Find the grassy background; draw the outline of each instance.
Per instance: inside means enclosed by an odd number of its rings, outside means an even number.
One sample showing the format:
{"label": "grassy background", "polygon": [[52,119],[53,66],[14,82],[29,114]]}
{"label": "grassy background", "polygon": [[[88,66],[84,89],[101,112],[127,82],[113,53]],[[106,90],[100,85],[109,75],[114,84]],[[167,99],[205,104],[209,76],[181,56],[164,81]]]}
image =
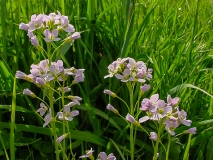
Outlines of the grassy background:
{"label": "grassy background", "polygon": [[[31,45],[25,31],[18,30],[18,25],[22,22],[28,23],[32,14],[48,13],[59,11],[63,14],[69,16],[70,23],[74,25],[77,31],[82,31],[82,38],[74,42],[73,46],[65,48],[61,51],[67,67],[73,65],[77,68],[85,68],[85,80],[81,85],[81,90],[77,87],[73,89],[74,94],[83,97],[84,101],[80,107],[80,114],[79,119],[72,122],[72,126],[79,130],[73,131],[74,145],[77,156],[84,153],[84,149],[94,148],[97,155],[99,151],[113,151],[119,160],[119,150],[123,153],[128,154],[128,134],[123,121],[104,109],[110,100],[102,93],[105,88],[110,89],[126,99],[125,87],[119,82],[114,79],[102,79],[107,73],[107,66],[119,57],[132,57],[136,59],[145,61],[154,71],[154,78],[152,82],[152,89],[146,94],[147,98],[154,93],[159,93],[161,98],[165,99],[168,93],[180,97],[180,108],[188,111],[188,117],[198,129],[197,134],[192,136],[189,154],[189,159],[211,159],[213,144],[213,133],[212,128],[213,120],[213,94],[212,77],[213,53],[212,49],[213,29],[213,4],[212,0],[95,0],[61,0],[57,1],[49,0],[1,0],[0,51],[0,122],[1,134],[4,140],[4,146],[0,144],[0,156],[5,157],[3,148],[10,150],[8,133],[10,132],[10,116],[12,97],[13,79],[17,69],[29,74],[29,66],[40,61],[43,57]],[[36,93],[41,94],[35,86],[19,80],[16,87],[17,93],[15,136],[16,158],[23,159],[54,157],[53,148],[50,137],[50,129],[41,127],[43,123],[33,112],[39,107],[39,102],[20,94],[24,88],[28,87]],[[139,131],[136,147],[140,152],[136,153],[136,158],[151,159],[153,152],[149,138]],[[173,140],[173,151],[171,151],[171,159],[183,159],[184,151],[189,138],[185,135]],[[118,101],[110,99],[114,106],[125,116],[127,112]],[[146,124],[147,129],[152,129],[152,124]],[[185,129],[181,128],[176,131],[179,133]]]}

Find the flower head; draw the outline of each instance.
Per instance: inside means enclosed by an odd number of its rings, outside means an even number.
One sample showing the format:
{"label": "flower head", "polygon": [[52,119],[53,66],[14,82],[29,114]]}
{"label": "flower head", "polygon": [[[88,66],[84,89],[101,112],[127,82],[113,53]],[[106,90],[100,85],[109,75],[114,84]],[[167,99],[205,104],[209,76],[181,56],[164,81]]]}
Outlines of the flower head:
{"label": "flower head", "polygon": [[109,95],[113,97],[117,97],[117,95],[113,92],[109,90],[105,89],[104,92],[104,93]]}
{"label": "flower head", "polygon": [[58,35],[58,30],[54,29],[55,30],[51,31],[47,29],[44,31],[44,36],[46,37],[43,39],[47,42],[58,41],[60,40],[60,38],[56,38]]}
{"label": "flower head", "polygon": [[116,114],[118,114],[118,110],[114,108],[111,104],[108,104],[106,108],[111,111],[115,113]]}
{"label": "flower head", "polygon": [[171,97],[169,94],[167,97],[167,105],[172,106],[176,105],[178,103],[179,99],[178,97],[172,98]]}
{"label": "flower head", "polygon": [[28,89],[24,89],[23,92],[23,94],[30,96],[33,98],[36,98],[36,95],[31,91],[27,88]]}
{"label": "flower head", "polygon": [[40,103],[40,108],[36,111],[39,112],[39,113],[42,117],[46,112],[48,110],[47,106],[43,103]]}
{"label": "flower head", "polygon": [[150,138],[154,141],[156,141],[158,137],[156,133],[154,132],[150,132]]}
{"label": "flower head", "polygon": [[134,117],[128,113],[126,117],[126,120],[132,123],[137,126],[140,126],[140,123],[137,121],[136,121]]}
{"label": "flower head", "polygon": [[72,121],[74,116],[77,116],[79,113],[79,111],[75,110],[71,112],[70,113],[70,108],[71,107],[68,106],[64,107],[64,112],[59,112],[57,113],[58,115],[59,120],[63,120],[64,119],[68,121]]}
{"label": "flower head", "polygon": [[142,86],[140,86],[140,90],[143,92],[145,92],[149,90],[150,89],[150,85],[149,84],[145,84]]}
{"label": "flower head", "polygon": [[66,133],[62,135],[56,139],[56,142],[60,143],[60,142],[64,141],[62,140],[66,138],[68,134],[67,135]]}
{"label": "flower head", "polygon": [[93,151],[91,147],[91,150],[87,150],[85,151],[86,155],[81,156],[78,158],[83,158],[92,157],[92,152],[93,154],[94,150]]}
{"label": "flower head", "polygon": [[198,128],[195,127],[191,128],[187,130],[186,130],[182,133],[186,133],[184,134],[188,133],[192,134],[196,134],[197,129]]}
{"label": "flower head", "polygon": [[98,159],[96,160],[116,160],[116,157],[112,154],[114,153],[112,153],[107,156],[105,152],[100,152],[99,156],[98,154]]}
{"label": "flower head", "polygon": [[44,122],[43,127],[47,126],[50,122],[55,121],[55,120],[52,116],[51,109],[49,109],[49,113],[46,115],[44,119],[45,123]]}

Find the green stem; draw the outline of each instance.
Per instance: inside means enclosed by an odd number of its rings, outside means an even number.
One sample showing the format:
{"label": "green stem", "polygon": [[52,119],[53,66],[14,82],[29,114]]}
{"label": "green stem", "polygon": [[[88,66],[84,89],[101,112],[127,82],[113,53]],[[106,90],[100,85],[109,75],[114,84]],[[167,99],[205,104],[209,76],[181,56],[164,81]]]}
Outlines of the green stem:
{"label": "green stem", "polygon": [[130,130],[130,146],[131,156],[131,160],[134,160],[134,132],[133,134],[134,130],[134,125],[135,124],[131,123]]}
{"label": "green stem", "polygon": [[5,153],[6,159],[9,160],[9,159],[6,148],[5,147],[4,142],[2,138],[1,133],[0,134],[0,140]]}
{"label": "green stem", "polygon": [[49,63],[49,67],[51,64],[52,60],[51,57],[52,59],[51,52],[51,43],[47,43],[47,51]]}
{"label": "green stem", "polygon": [[[56,141],[57,137],[55,123],[55,121],[51,121],[51,127],[53,134],[54,138],[55,150],[56,156],[56,160],[59,160],[58,144]],[[54,114],[53,100],[53,96],[54,92],[51,90],[49,90],[49,101],[51,112],[51,116],[54,117],[55,117]],[[52,83],[49,85],[52,87],[55,85]]]}
{"label": "green stem", "polygon": [[123,102],[127,107],[127,108],[130,113],[130,109],[126,102],[122,99],[120,97],[116,96],[116,98],[117,98]]}
{"label": "green stem", "polygon": [[157,136],[157,140],[154,148],[154,155],[153,160],[157,160],[158,156],[157,153],[158,155],[158,148],[160,141],[161,135],[161,131],[163,126],[163,122],[161,121],[160,120],[159,125]]}
{"label": "green stem", "polygon": [[[64,106],[64,92],[62,92],[62,104],[63,110],[63,114],[65,114],[64,109],[65,109]],[[64,135],[66,131],[65,130],[65,124],[66,122],[64,118],[63,119],[63,133]],[[63,143],[63,148],[65,149],[66,144],[64,143],[66,142],[64,138]],[[65,159],[65,155],[63,153],[63,160]],[[64,86],[64,81],[63,83],[63,88]]]}
{"label": "green stem", "polygon": [[15,159],[15,153],[14,140],[15,136],[14,138],[15,123],[15,118],[16,102],[16,78],[14,78],[13,90],[12,103],[11,117],[10,130],[10,157],[12,160]]}
{"label": "green stem", "polygon": [[169,133],[168,134],[168,141],[169,139],[168,144],[166,154],[166,160],[170,159],[169,158],[169,153],[171,141],[171,137]]}
{"label": "green stem", "polygon": [[67,123],[67,129],[69,134],[70,146],[70,150],[72,157],[72,159],[75,159],[75,156],[72,151],[72,144],[71,137],[71,133],[69,129],[69,125]]}
{"label": "green stem", "polygon": [[[130,146],[131,156],[131,160],[134,160],[134,125],[135,124],[131,123],[130,130]],[[129,90],[130,96],[130,113],[134,118],[134,110],[133,97],[134,99],[133,94],[133,89],[130,82],[129,85],[127,82],[127,86]]]}

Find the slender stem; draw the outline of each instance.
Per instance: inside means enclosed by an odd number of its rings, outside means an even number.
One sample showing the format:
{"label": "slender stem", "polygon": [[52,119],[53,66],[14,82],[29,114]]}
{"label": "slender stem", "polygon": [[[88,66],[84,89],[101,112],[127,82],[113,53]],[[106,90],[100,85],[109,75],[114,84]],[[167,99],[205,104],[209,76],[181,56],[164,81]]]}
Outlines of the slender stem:
{"label": "slender stem", "polygon": [[1,134],[0,132],[0,140],[4,150],[5,154],[7,160],[9,160],[9,159],[6,148],[5,147]]}
{"label": "slender stem", "polygon": [[67,123],[67,129],[69,134],[70,146],[70,150],[72,157],[72,159],[75,159],[75,156],[72,151],[72,144],[71,137],[71,133],[69,129],[69,125]]}
{"label": "slender stem", "polygon": [[134,125],[135,124],[131,123],[130,130],[130,146],[131,156],[131,160],[134,160],[134,132],[133,134],[134,130]]}
{"label": "slender stem", "polygon": [[[53,132],[54,140],[55,147],[56,159],[59,160],[58,144],[56,141],[57,137],[55,123],[55,121],[51,121],[51,128]],[[54,92],[55,91],[49,90],[49,102],[50,106],[49,104],[51,111],[51,116],[54,117],[55,117],[54,114],[53,100],[53,96]],[[51,81],[50,86],[53,87],[54,85],[53,81],[52,83]]]}
{"label": "slender stem", "polygon": [[51,54],[53,55],[50,57],[52,59],[56,51],[66,43],[68,42],[65,40],[54,50],[55,51]]}
{"label": "slender stem", "polygon": [[[134,125],[135,124],[131,123],[130,130],[130,146],[131,156],[131,160],[134,160]],[[133,89],[130,82],[129,85],[127,82],[127,86],[129,90],[130,96],[130,113],[134,118],[134,111],[133,96]]]}
{"label": "slender stem", "polygon": [[47,43],[47,51],[49,63],[49,67],[51,64],[52,60],[51,57],[52,59],[51,54],[51,43]]}
{"label": "slender stem", "polygon": [[158,155],[158,148],[160,141],[161,135],[161,131],[163,126],[163,122],[161,121],[160,120],[159,125],[157,136],[157,140],[154,148],[154,155],[153,160],[157,160],[158,156],[157,153]]}
{"label": "slender stem", "polygon": [[12,105],[11,112],[11,116],[10,131],[10,157],[11,159],[15,159],[15,152],[14,139],[15,135],[14,137],[15,123],[15,118],[16,102],[16,78],[14,78],[13,90]]}
{"label": "slender stem", "polygon": [[171,141],[171,137],[169,133],[168,134],[168,141],[169,139],[168,143],[166,155],[166,160],[170,159],[169,158],[169,153]]}
{"label": "slender stem", "polygon": [[[63,110],[63,114],[65,114],[64,103],[64,92],[62,92],[62,104]],[[63,133],[64,135],[66,131],[65,130],[65,124],[66,122],[64,118],[63,119]],[[63,143],[63,148],[65,149],[66,144],[64,143],[66,142],[64,138]],[[63,153],[63,160],[64,160],[65,156],[64,158],[65,155]]]}
{"label": "slender stem", "polygon": [[115,97],[117,98],[123,102],[127,107],[127,108],[130,113],[130,109],[126,102],[121,98],[117,96]]}

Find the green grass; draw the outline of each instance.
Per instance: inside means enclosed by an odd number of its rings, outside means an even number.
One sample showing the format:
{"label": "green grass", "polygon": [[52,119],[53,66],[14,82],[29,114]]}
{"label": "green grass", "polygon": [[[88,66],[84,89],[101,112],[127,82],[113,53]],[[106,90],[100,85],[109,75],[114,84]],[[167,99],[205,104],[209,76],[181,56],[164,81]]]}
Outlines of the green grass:
{"label": "green grass", "polygon": [[[189,118],[198,129],[197,134],[191,137],[191,145],[189,145],[187,136],[181,136],[179,140],[181,145],[174,144],[181,150],[176,159],[189,156],[189,159],[205,159],[211,153],[213,132],[212,133],[213,105],[213,88],[212,84],[213,52],[212,48],[213,32],[213,3],[209,0],[119,0],[62,0],[58,1],[42,0],[16,0],[1,0],[0,49],[0,105],[11,105],[15,96],[13,92],[13,81],[16,70],[20,70],[28,74],[31,63],[37,63],[42,59],[42,54],[36,52],[36,49],[32,47],[24,31],[19,30],[18,25],[22,22],[28,22],[32,14],[56,12],[57,10],[68,16],[70,21],[75,27],[77,31],[82,31],[80,40],[76,40],[71,47],[60,51],[64,56],[66,66],[75,66],[75,68],[85,68],[85,81],[81,84],[81,90],[78,86],[71,91],[85,99],[80,109],[80,115],[74,126],[85,135],[88,131],[96,140],[81,141],[78,136],[74,140],[76,147],[74,151],[79,156],[83,149],[89,149],[93,146],[96,155],[101,151],[114,152],[118,159],[123,159],[119,155],[128,153],[128,133],[124,121],[105,109],[109,99],[102,93],[105,88],[110,89],[123,98],[127,99],[126,89],[121,83],[114,79],[106,79],[102,78],[107,74],[107,66],[119,57],[131,57],[146,62],[149,67],[153,68],[154,77],[152,81],[152,89],[145,95],[149,97],[155,93],[159,93],[161,98],[165,99],[168,93],[180,97],[180,108],[186,110]],[[40,138],[44,139],[45,143],[51,142],[49,135],[43,132],[39,133],[32,129],[37,126],[41,128],[43,121],[33,113],[39,108],[39,102],[20,94],[24,88],[31,88],[37,95],[41,94],[37,87],[18,79],[16,90],[16,105],[33,112],[15,111],[15,132],[20,131],[24,133],[20,138],[14,139],[15,148],[10,148],[8,140],[3,137],[4,147],[8,150],[15,149],[14,156],[20,159],[30,159],[39,152],[39,157],[55,157],[51,146],[49,150],[42,150]],[[135,149],[142,149],[135,155],[143,159],[151,159],[153,151],[150,149],[151,145],[150,139],[143,132],[139,132]],[[10,120],[10,110],[0,106],[0,122],[7,124],[0,126],[1,130],[9,133],[8,127],[11,121],[12,131],[14,121]],[[128,110],[122,108],[123,104],[111,99],[114,106],[125,116]],[[22,138],[33,140],[23,145],[15,145]],[[26,126],[27,130],[22,130],[19,125]],[[0,144],[0,150],[4,152],[3,144]],[[152,124],[144,126],[151,130]],[[1,156],[5,158],[5,154],[0,152]],[[184,128],[177,131],[181,132]]]}

